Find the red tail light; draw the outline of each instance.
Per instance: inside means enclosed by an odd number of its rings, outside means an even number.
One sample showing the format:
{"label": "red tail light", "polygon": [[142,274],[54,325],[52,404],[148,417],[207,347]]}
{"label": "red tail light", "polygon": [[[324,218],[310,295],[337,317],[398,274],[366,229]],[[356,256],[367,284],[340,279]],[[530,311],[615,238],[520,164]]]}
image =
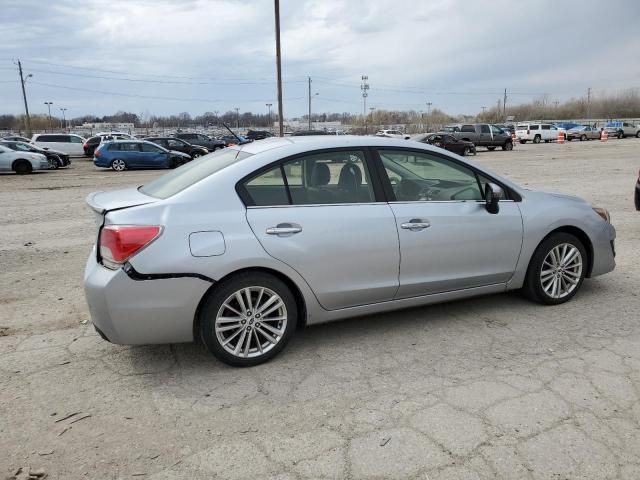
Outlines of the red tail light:
{"label": "red tail light", "polygon": [[94,157],[100,157],[101,155],[101,154],[100,150],[95,150],[94,153]]}
{"label": "red tail light", "polygon": [[98,242],[100,255],[103,265],[109,268],[115,269],[153,241],[159,236],[162,230],[160,226],[127,226],[109,225],[102,228]]}

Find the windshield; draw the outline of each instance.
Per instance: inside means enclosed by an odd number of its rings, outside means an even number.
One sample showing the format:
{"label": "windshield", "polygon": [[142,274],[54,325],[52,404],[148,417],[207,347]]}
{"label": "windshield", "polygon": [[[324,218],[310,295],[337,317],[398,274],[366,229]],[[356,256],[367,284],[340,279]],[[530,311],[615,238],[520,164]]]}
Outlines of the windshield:
{"label": "windshield", "polygon": [[223,150],[203,156],[184,165],[157,179],[139,188],[140,193],[161,199],[166,199],[187,188],[197,183],[207,177],[229,166],[252,155],[248,153],[234,149],[225,148]]}
{"label": "windshield", "polygon": [[16,143],[14,144],[17,150],[24,151],[31,151],[34,149],[23,143]]}

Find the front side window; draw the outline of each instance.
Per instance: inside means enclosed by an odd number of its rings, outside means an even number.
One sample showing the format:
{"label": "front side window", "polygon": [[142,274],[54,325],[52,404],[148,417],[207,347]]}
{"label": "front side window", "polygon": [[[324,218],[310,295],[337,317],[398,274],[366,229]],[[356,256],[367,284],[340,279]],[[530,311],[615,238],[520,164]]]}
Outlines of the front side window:
{"label": "front side window", "polygon": [[84,143],[84,141],[81,137],[75,136],[70,136],[70,142],[73,143]]}
{"label": "front side window", "polygon": [[379,154],[395,195],[397,201],[474,201],[483,199],[480,181],[473,170],[447,159],[426,152],[397,150],[379,150]]}
{"label": "front side window", "polygon": [[504,133],[503,130],[497,127],[493,126],[491,126],[491,131],[492,129],[493,134],[500,134]]}
{"label": "front side window", "polygon": [[[184,146],[184,143],[178,140],[174,140],[172,139],[170,140],[164,141],[164,142],[160,144],[166,145],[165,144],[169,146],[171,148],[180,148]],[[155,143],[159,143],[161,142],[157,142]]]}
{"label": "front side window", "polygon": [[250,200],[252,205],[259,206],[336,204],[353,203],[367,203],[375,201],[375,198],[364,153],[360,151],[331,151],[322,153],[307,155],[285,162],[270,170],[254,177],[244,183],[243,187]]}

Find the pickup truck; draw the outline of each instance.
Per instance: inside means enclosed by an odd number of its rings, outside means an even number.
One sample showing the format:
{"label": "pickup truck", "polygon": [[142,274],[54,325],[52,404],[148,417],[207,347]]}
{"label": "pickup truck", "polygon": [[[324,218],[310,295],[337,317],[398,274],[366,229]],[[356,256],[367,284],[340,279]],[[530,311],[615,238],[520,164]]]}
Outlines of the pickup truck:
{"label": "pickup truck", "polygon": [[630,123],[626,122],[616,121],[606,123],[604,128],[607,132],[609,136],[616,136],[619,138],[623,138],[629,136],[635,136],[640,138],[640,126],[634,125]]}
{"label": "pickup truck", "polygon": [[480,146],[485,147],[489,150],[495,150],[498,146],[505,150],[513,150],[513,144],[511,135],[505,132],[496,126],[489,124],[463,124],[452,132],[446,132],[461,140],[472,142],[476,147]]}

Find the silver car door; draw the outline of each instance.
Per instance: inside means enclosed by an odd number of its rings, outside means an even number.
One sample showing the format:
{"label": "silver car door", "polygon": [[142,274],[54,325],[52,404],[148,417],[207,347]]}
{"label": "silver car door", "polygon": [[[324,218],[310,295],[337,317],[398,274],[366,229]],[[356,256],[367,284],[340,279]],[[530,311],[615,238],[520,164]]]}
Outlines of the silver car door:
{"label": "silver car door", "polygon": [[501,201],[499,214],[488,214],[481,194],[487,179],[476,175],[471,169],[451,159],[428,152],[383,149],[379,151],[384,171],[390,179],[395,200],[389,203],[396,217],[401,253],[400,286],[396,299],[488,285],[506,283],[514,272],[521,249],[523,230],[521,214],[517,203],[511,200]]}
{"label": "silver car door", "polygon": [[377,201],[364,152],[358,150],[346,151],[334,151],[310,154],[280,164],[245,181],[242,187],[253,205],[247,207],[247,219],[254,233],[268,254],[295,269],[307,282],[323,307],[330,310],[385,301],[393,299],[398,288],[399,246],[394,216],[388,204],[383,201]]}

